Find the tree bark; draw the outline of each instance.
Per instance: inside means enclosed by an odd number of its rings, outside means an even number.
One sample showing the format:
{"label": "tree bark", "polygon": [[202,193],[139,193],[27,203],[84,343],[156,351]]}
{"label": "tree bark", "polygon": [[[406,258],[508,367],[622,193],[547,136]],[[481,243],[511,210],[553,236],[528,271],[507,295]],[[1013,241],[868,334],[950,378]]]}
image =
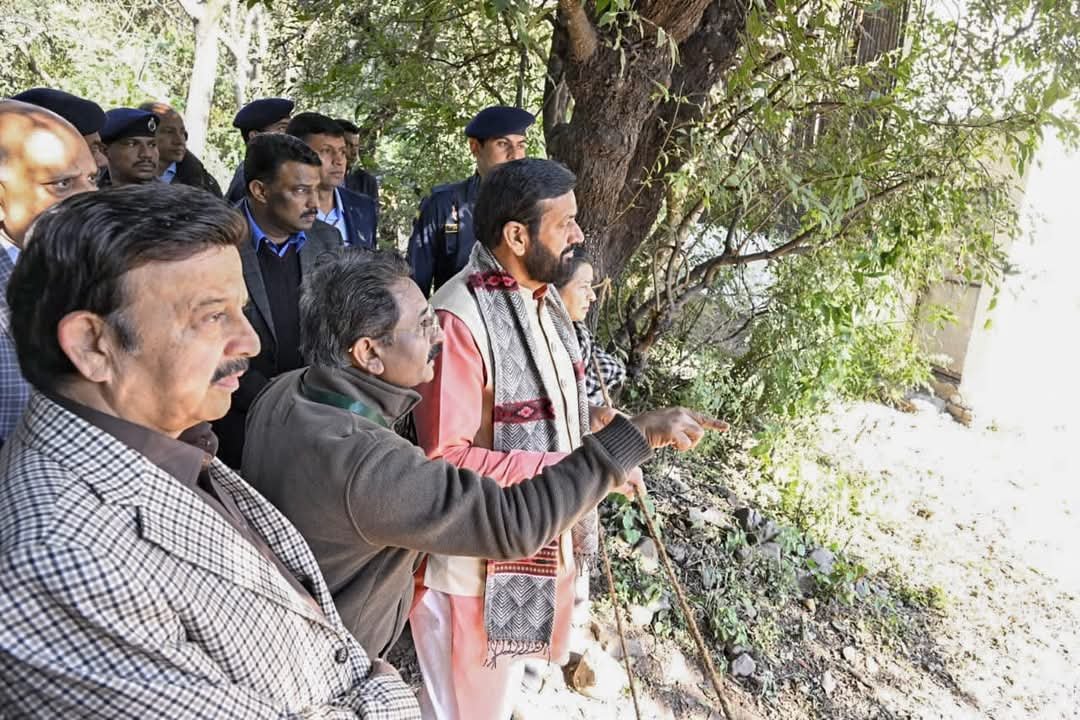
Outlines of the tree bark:
{"label": "tree bark", "polygon": [[[599,277],[617,277],[651,229],[662,206],[664,194],[663,176],[680,168],[686,159],[674,130],[701,117],[709,92],[722,78],[740,46],[740,31],[745,27],[746,5],[742,0],[642,0],[637,8],[643,23],[623,26],[619,49],[613,48],[616,29],[611,24],[599,31],[578,3],[566,0],[559,3],[556,37],[551,54],[558,57],[574,103],[571,121],[546,128],[549,154],[567,164],[578,176],[577,196],[580,222]],[[657,83],[670,89],[671,99],[657,100]],[[677,43],[680,61],[673,68],[670,42]],[[678,103],[678,96],[688,98],[690,103]]]}
{"label": "tree bark", "polygon": [[194,56],[185,108],[185,123],[188,134],[187,148],[197,156],[204,154],[217,70],[219,49],[218,45],[221,15],[224,8],[221,0],[210,0],[206,2],[194,2],[190,0],[182,0],[182,5],[193,21],[195,38]]}

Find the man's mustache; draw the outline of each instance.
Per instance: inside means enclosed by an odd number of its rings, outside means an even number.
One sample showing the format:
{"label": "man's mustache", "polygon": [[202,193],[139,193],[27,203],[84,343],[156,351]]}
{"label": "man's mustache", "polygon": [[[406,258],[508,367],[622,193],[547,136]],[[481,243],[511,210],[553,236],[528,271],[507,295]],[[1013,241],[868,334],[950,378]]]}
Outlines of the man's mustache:
{"label": "man's mustache", "polygon": [[433,345],[429,352],[428,363],[432,361],[442,352],[443,348],[442,342],[437,344]]}
{"label": "man's mustache", "polygon": [[240,358],[235,360],[229,361],[218,367],[213,376],[211,382],[215,383],[226,377],[236,374],[246,372],[249,367],[249,360],[246,358]]}
{"label": "man's mustache", "polygon": [[317,217],[319,211],[315,210],[305,211],[301,216],[301,218]]}

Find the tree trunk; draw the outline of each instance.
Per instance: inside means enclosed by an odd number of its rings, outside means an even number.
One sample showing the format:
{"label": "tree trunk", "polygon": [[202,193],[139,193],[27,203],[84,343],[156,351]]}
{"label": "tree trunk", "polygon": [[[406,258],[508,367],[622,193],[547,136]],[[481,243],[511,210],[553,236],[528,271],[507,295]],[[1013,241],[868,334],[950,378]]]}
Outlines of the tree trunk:
{"label": "tree trunk", "polygon": [[[665,198],[663,176],[680,168],[686,159],[674,129],[699,118],[706,105],[708,92],[721,80],[740,46],[740,31],[745,27],[746,5],[740,0],[656,0],[638,3],[645,37],[640,36],[637,25],[624,27],[619,50],[613,48],[614,26],[604,28],[600,43],[594,37],[601,33],[579,3],[561,0],[557,22],[570,40],[553,43],[552,54],[559,55],[574,105],[571,121],[552,126],[547,134],[549,154],[567,164],[578,176],[579,221],[599,277],[617,277],[650,231]],[[656,100],[657,82],[670,90],[672,100]],[[672,68],[669,42],[677,43],[680,62]],[[688,98],[690,103],[678,103],[678,96]],[[656,28],[664,29],[659,43]],[[590,32],[594,38],[588,55]]]}
{"label": "tree trunk", "polygon": [[187,148],[197,156],[203,155],[208,130],[210,109],[212,104],[216,75],[219,49],[218,44],[222,6],[219,0],[200,4],[200,12],[196,15],[192,14],[195,36],[194,57],[185,110],[185,123],[188,133]]}

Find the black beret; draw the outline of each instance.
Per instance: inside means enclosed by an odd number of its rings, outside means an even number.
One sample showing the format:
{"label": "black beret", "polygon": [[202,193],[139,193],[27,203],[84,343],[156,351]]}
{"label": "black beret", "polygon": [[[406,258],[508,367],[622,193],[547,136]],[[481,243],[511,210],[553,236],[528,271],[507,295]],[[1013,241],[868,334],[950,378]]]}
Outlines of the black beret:
{"label": "black beret", "polygon": [[242,131],[260,131],[273,124],[289,117],[294,107],[294,101],[282,98],[265,98],[250,102],[239,110],[233,121],[233,126]]}
{"label": "black beret", "polygon": [[481,110],[470,122],[465,129],[466,137],[481,139],[511,135],[524,135],[527,128],[533,124],[535,117],[527,111],[516,107],[500,106],[492,106]]}
{"label": "black beret", "polygon": [[89,135],[100,131],[105,123],[106,116],[102,108],[92,101],[62,91],[49,88],[33,88],[13,96],[12,99],[45,108],[57,114],[73,125],[81,135]]}
{"label": "black beret", "polygon": [[159,121],[158,116],[151,112],[130,108],[116,108],[107,112],[105,124],[101,131],[101,139],[106,144],[128,137],[153,137],[156,133]]}

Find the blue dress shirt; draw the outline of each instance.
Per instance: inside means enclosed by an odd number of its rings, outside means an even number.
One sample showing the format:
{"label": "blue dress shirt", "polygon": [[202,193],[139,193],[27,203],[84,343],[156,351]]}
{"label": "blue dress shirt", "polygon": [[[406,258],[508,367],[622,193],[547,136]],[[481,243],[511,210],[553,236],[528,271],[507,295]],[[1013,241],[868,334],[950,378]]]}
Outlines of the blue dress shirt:
{"label": "blue dress shirt", "polygon": [[298,254],[306,241],[306,236],[304,232],[300,231],[291,235],[285,243],[278,245],[267,239],[267,235],[258,225],[250,212],[246,198],[242,204],[251,232],[253,245],[256,252],[260,250],[261,245],[265,242],[270,249],[279,257],[284,257],[291,245]]}
{"label": "blue dress shirt", "polygon": [[335,187],[334,194],[334,206],[328,213],[323,213],[320,208],[317,212],[317,219],[326,223],[334,227],[339,233],[342,239],[343,245],[350,245],[345,215],[339,191]]}

